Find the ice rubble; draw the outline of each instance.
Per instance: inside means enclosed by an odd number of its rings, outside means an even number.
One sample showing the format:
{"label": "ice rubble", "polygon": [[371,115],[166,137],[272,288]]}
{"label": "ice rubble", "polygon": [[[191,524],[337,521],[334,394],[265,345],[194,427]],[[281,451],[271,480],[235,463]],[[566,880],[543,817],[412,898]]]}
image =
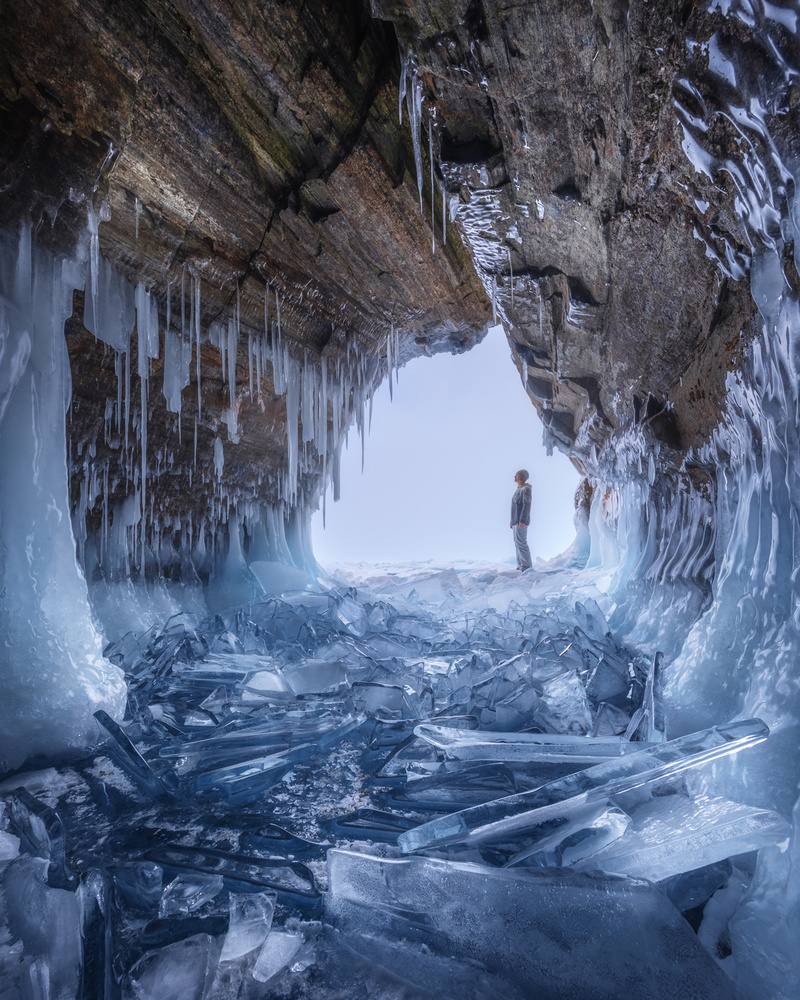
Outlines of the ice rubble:
{"label": "ice rubble", "polygon": [[[545,594],[512,573],[448,572],[406,582],[392,577],[358,589],[339,584],[267,598],[200,620],[184,613],[142,634],[127,634],[105,651],[128,681],[128,705],[122,725],[98,709],[98,748],[80,764],[9,780],[0,787],[0,823],[11,857],[0,862],[4,928],[0,942],[0,984],[19,995],[141,998],[363,995],[453,997],[642,993],[667,997],[732,997],[732,986],[714,960],[728,927],[724,916],[694,932],[687,919],[749,878],[754,850],[786,841],[789,823],[777,813],[708,794],[711,761],[767,739],[763,722],[739,722],[669,741],[661,729],[660,657],[635,656],[620,644],[588,590],[577,603],[565,591]],[[465,838],[452,826],[473,815],[489,818],[490,834]],[[42,929],[57,919],[63,936],[55,943]],[[426,831],[448,828],[449,837],[430,838]],[[26,898],[37,902],[21,920]]]}

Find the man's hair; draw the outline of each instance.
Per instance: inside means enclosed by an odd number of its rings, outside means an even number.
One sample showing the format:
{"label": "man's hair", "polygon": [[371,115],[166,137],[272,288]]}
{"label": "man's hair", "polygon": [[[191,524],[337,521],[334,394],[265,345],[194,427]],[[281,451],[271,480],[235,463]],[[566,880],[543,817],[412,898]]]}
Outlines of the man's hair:
{"label": "man's hair", "polygon": [[515,474],[523,479],[526,483],[529,477],[528,471],[524,469],[521,469]]}

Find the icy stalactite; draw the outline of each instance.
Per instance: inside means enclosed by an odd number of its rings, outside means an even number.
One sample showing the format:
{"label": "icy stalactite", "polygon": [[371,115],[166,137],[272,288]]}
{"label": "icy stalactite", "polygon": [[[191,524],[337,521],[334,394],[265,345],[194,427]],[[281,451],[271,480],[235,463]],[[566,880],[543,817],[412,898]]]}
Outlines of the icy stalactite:
{"label": "icy stalactite", "polygon": [[402,99],[405,98],[414,152],[416,175],[420,205],[420,212],[424,211],[422,194],[423,189],[421,125],[422,105],[422,83],[417,74],[416,62],[413,55],[410,51],[401,58],[400,113],[400,120],[402,124]]}
{"label": "icy stalactite", "polygon": [[435,253],[435,192],[434,163],[432,133],[432,121],[429,116],[428,123],[428,139],[430,166],[431,205],[432,253]]}
{"label": "icy stalactite", "polygon": [[4,557],[0,571],[0,643],[4,649],[4,693],[0,710],[0,759],[4,768],[18,767],[31,752],[55,753],[85,744],[96,731],[91,712],[101,707],[116,715],[124,706],[124,687],[120,672],[103,659],[101,638],[93,625],[84,577],[77,563],[68,494],[65,418],[72,390],[63,332],[64,322],[72,311],[72,290],[83,287],[86,265],[55,257],[33,245],[30,229],[24,226],[19,235],[2,234],[0,277],[2,282],[0,392],[0,528]]}

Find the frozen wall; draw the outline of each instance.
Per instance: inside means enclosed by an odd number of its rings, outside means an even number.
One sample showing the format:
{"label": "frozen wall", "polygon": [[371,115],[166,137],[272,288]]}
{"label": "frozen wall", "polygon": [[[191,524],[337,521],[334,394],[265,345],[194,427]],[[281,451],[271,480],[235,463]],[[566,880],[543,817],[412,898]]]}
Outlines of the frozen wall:
{"label": "frozen wall", "polygon": [[[716,769],[735,799],[757,805],[769,803],[793,820],[793,835],[785,845],[760,852],[753,884],[743,899],[727,899],[740,998],[787,997],[800,995],[796,944],[800,931],[800,801],[796,798],[800,756],[800,370],[800,215],[797,198],[800,168],[796,99],[800,65],[797,50],[798,14],[794,6],[735,0],[714,0],[706,6],[728,17],[714,36],[689,43],[694,73],[677,85],[676,112],[684,134],[683,148],[697,169],[728,191],[741,231],[728,239],[718,261],[721,277],[748,280],[760,315],[756,337],[743,349],[741,368],[728,376],[724,414],[711,441],[676,470],[664,463],[645,425],[631,418],[624,430],[597,459],[595,497],[592,514],[593,560],[615,568],[614,591],[618,604],[613,622],[635,640],[659,644],[668,656],[665,691],[670,737],[725,720],[759,715],[770,726],[772,737],[759,753]],[[730,132],[729,159],[711,152],[710,134],[719,148],[720,129]],[[745,47],[737,32],[749,28],[753,40]]]}
{"label": "frozen wall", "polygon": [[82,745],[96,727],[91,714],[100,708],[117,715],[124,706],[125,690],[121,671],[103,659],[101,638],[92,621],[84,576],[77,562],[68,494],[65,419],[72,392],[63,323],[72,310],[72,291],[84,283],[81,265],[35,250],[28,226],[18,236],[0,235],[0,489],[0,671],[3,677],[0,704],[0,770],[19,766],[28,755],[39,752],[53,753]]}

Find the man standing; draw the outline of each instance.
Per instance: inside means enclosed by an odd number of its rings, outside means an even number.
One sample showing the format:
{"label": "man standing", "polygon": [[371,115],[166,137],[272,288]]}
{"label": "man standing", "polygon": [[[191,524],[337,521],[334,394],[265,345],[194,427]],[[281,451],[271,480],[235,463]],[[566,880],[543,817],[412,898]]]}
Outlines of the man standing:
{"label": "man standing", "polygon": [[511,524],[516,550],[517,570],[524,571],[532,567],[531,553],[527,541],[527,533],[530,520],[532,490],[528,480],[528,471],[521,468],[514,476],[517,487],[512,499],[511,510]]}

